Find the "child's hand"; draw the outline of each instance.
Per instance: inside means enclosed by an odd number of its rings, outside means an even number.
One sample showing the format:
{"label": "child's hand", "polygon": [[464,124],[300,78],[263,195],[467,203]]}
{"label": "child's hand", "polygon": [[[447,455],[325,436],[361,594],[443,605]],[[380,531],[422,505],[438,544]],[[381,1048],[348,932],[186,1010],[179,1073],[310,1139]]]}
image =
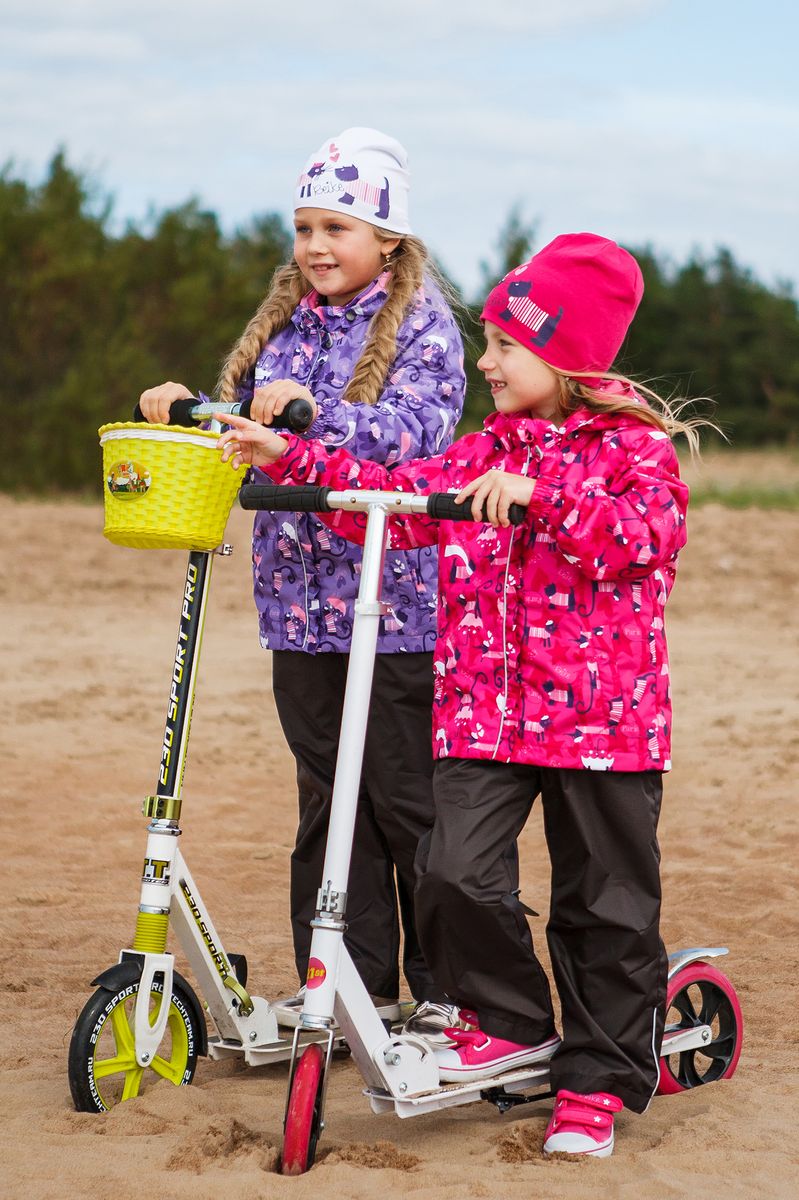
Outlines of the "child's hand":
{"label": "child's hand", "polygon": [[170,381],[142,392],[138,403],[144,418],[147,422],[153,423],[168,424],[170,407],[176,400],[192,398],[192,392],[184,385]]}
{"label": "child's hand", "polygon": [[508,516],[510,504],[515,503],[528,506],[534,490],[535,481],[523,476],[504,471],[491,470],[471,481],[462,489],[456,498],[456,502],[463,503],[469,496],[473,496],[472,511],[475,520],[483,520],[483,506],[485,506],[487,520],[494,526],[508,527],[510,523]]}
{"label": "child's hand", "polygon": [[279,379],[254,390],[250,413],[252,420],[264,425],[270,425],[274,418],[282,412],[291,400],[298,398],[306,399],[312,404],[314,420],[317,414],[318,407],[310,390],[289,379]]}
{"label": "child's hand", "polygon": [[223,462],[230,461],[231,466],[235,469],[244,464],[256,466],[265,466],[277,461],[289,446],[287,440],[263,425],[238,415],[215,413],[213,418],[224,424],[232,426],[220,435],[216,447],[222,451],[221,457]]}

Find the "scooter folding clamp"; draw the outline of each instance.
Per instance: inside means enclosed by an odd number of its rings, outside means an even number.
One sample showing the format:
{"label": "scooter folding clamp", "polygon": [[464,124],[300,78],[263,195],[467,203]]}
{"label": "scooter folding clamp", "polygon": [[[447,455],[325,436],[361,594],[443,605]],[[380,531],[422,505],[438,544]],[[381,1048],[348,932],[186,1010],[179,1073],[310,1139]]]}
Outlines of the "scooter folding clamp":
{"label": "scooter folding clamp", "polygon": [[417,1035],[404,1034],[396,1037],[375,1048],[372,1058],[377,1067],[388,1094],[397,1100],[435,1091],[439,1088],[439,1069],[430,1045]]}
{"label": "scooter folding clamp", "polygon": [[180,816],[182,802],[179,796],[167,796],[151,795],[145,797],[142,807],[143,816],[156,820],[166,820],[177,821]]}
{"label": "scooter folding clamp", "polygon": [[344,916],[346,910],[347,892],[332,889],[329,883],[318,890],[316,913],[317,917],[322,917],[326,914]]}
{"label": "scooter folding clamp", "polygon": [[354,610],[356,614],[371,616],[384,616],[393,612],[390,605],[381,601],[366,601],[356,600]]}
{"label": "scooter folding clamp", "polygon": [[234,975],[228,974],[224,979],[224,986],[232,992],[237,999],[240,1015],[244,1017],[250,1016],[254,1010],[254,1004],[248,992]]}

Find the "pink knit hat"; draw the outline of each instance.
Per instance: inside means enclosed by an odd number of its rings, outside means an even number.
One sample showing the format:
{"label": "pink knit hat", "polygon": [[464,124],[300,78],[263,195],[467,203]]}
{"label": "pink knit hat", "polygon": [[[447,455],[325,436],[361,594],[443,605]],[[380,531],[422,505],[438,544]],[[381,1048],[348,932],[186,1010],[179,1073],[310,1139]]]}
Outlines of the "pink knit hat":
{"label": "pink knit hat", "polygon": [[561,234],[528,261],[509,273],[487,296],[480,319],[495,324],[555,368],[566,373],[608,370],[618,353],[643,294],[643,280],[637,261],[615,242],[591,233]]}

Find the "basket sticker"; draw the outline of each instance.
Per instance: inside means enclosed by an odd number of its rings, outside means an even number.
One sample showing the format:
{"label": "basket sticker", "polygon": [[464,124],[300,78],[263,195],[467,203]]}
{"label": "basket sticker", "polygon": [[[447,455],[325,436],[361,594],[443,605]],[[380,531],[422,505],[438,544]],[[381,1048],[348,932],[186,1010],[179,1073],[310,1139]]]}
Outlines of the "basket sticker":
{"label": "basket sticker", "polygon": [[313,989],[322,985],[326,976],[326,969],[322,961],[317,958],[309,958],[306,981],[306,985],[308,989]]}
{"label": "basket sticker", "polygon": [[147,468],[131,460],[122,460],[110,467],[106,477],[107,486],[110,493],[119,498],[123,498],[141,495],[147,492],[151,485],[151,475]]}

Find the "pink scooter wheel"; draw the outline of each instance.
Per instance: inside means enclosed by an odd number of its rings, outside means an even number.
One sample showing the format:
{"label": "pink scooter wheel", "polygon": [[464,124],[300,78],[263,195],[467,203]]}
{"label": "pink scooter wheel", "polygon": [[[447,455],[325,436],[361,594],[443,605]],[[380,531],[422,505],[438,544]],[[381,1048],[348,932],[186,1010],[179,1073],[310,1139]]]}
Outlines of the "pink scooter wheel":
{"label": "pink scooter wheel", "polygon": [[306,1172],[313,1165],[320,1128],[320,1111],[324,1064],[324,1054],[319,1044],[310,1044],[298,1060],[291,1087],[285,1123],[281,1171],[283,1175],[298,1175]]}
{"label": "pink scooter wheel", "polygon": [[709,1025],[713,1032],[711,1042],[699,1048],[660,1057],[659,1094],[674,1095],[704,1084],[732,1076],[738,1064],[743,1040],[743,1019],[739,1002],[730,980],[714,967],[704,962],[693,962],[677,972],[669,982],[667,994],[666,1031],[690,1029],[699,1025]]}

